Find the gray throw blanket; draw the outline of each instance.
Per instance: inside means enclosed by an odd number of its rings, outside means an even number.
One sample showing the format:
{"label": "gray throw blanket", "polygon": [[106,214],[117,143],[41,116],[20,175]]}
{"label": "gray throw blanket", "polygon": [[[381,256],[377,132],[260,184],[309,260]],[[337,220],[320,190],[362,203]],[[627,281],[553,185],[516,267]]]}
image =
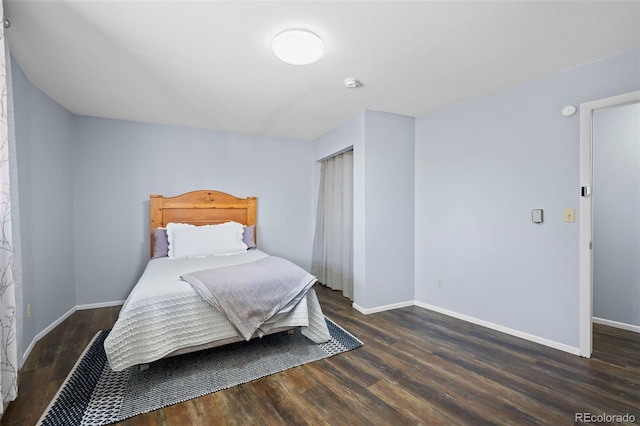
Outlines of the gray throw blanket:
{"label": "gray throw blanket", "polygon": [[276,314],[289,312],[302,299],[317,280],[314,276],[286,259],[270,256],[259,260],[238,265],[204,270],[182,275],[181,278],[193,286],[205,300],[225,316],[245,340],[249,340],[256,331],[261,336],[260,327]]}

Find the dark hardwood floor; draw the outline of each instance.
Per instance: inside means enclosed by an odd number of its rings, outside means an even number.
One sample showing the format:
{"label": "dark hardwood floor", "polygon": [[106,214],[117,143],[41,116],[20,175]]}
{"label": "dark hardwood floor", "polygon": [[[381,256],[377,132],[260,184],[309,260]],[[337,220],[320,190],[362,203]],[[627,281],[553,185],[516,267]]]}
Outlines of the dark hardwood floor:
{"label": "dark hardwood floor", "polygon": [[[123,425],[234,425],[257,424],[325,425],[414,424],[495,424],[516,425],[539,424],[564,425],[574,424],[575,413],[608,414],[613,415],[630,413],[640,424],[640,334],[594,324],[594,351],[592,359],[585,359],[416,307],[411,307],[365,316],[352,309],[349,301],[336,292],[320,286],[317,291],[325,314],[344,327],[364,342],[364,346],[356,350],[130,419]],[[20,373],[18,399],[10,404],[1,422],[6,426],[35,424],[87,344],[97,331],[111,327],[120,311],[118,307],[76,312],[37,343]]]}

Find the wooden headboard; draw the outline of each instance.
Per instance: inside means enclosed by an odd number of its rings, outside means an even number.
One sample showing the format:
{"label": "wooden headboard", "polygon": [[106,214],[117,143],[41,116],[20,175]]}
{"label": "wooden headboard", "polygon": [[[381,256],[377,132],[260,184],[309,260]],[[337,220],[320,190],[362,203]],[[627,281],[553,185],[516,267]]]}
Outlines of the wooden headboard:
{"label": "wooden headboard", "polygon": [[155,194],[150,195],[150,232],[151,256],[153,256],[154,238],[154,229],[158,227],[164,227],[171,222],[179,222],[200,225],[216,224],[233,221],[248,225],[256,225],[255,236],[257,242],[257,225],[256,221],[257,203],[257,197],[238,198],[223,192],[208,190],[197,190],[173,197],[165,197]]}

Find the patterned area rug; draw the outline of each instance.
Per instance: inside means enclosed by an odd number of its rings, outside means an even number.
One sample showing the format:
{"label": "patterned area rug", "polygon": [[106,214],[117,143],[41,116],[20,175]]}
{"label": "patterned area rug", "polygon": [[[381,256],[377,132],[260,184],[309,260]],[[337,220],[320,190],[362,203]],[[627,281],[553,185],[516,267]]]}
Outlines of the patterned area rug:
{"label": "patterned area rug", "polygon": [[362,342],[332,321],[325,317],[332,339],[325,344],[315,344],[296,329],[293,335],[278,333],[261,338],[152,362],[149,369],[141,372],[136,366],[120,372],[114,372],[107,363],[103,343],[109,331],[100,331],[87,348],[38,423],[44,425],[105,425],[254,380],[307,363],[332,356],[362,346]]}

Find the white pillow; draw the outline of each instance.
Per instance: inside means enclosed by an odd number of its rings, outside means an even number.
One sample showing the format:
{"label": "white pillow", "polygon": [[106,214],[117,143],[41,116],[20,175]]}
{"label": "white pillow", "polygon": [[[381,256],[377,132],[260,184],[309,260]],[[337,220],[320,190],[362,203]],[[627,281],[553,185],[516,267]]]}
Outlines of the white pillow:
{"label": "white pillow", "polygon": [[227,222],[219,225],[213,225],[197,226],[180,223],[171,223],[167,224],[167,233],[169,245],[168,256],[170,258],[201,257],[205,256],[234,254],[243,252],[247,250],[247,246],[243,241],[243,226],[236,222]]}
{"label": "white pillow", "polygon": [[196,226],[191,224],[181,223],[177,223],[169,222],[165,228],[167,233],[168,247],[168,257],[173,258],[173,230],[179,227],[186,227],[195,228]]}

